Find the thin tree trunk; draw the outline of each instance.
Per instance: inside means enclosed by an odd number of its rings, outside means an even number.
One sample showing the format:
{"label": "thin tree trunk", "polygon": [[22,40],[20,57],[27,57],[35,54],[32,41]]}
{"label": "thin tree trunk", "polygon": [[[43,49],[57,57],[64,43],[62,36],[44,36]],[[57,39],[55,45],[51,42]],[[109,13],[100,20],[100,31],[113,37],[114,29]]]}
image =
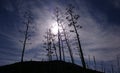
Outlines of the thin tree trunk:
{"label": "thin tree trunk", "polygon": [[78,42],[80,54],[81,58],[80,56],[82,63],[83,66],[86,70],[86,64],[84,58],[83,52],[81,46],[79,35],[75,26],[74,24],[74,27],[76,34]]}
{"label": "thin tree trunk", "polygon": [[79,48],[78,49],[80,58],[84,69],[86,69],[86,63],[85,62],[83,53],[81,45],[80,39],[77,29],[78,28],[74,25],[78,22],[76,21],[79,17],[80,16],[76,17],[78,15],[73,15],[74,13],[73,8],[74,8],[71,4],[67,10],[67,14],[66,12],[67,16],[69,13],[69,16],[65,18],[67,19],[69,19],[67,20],[71,23],[67,25],[73,26],[74,30],[76,34],[78,45]]}
{"label": "thin tree trunk", "polygon": [[47,29],[47,47],[48,55],[47,53],[48,59],[48,61],[50,61],[49,50],[49,34],[48,36],[49,31]]}
{"label": "thin tree trunk", "polygon": [[63,31],[63,35],[64,33],[66,43],[69,51],[72,63],[74,63],[73,53],[72,53],[70,45],[68,40],[67,37],[65,30],[62,24],[61,24]]}
{"label": "thin tree trunk", "polygon": [[58,57],[55,44],[53,40],[53,45],[55,52],[55,54],[58,61]]}
{"label": "thin tree trunk", "polygon": [[51,48],[50,35],[50,30],[48,28],[47,35],[47,47],[48,55],[47,53],[48,59],[48,61],[51,61]]}
{"label": "thin tree trunk", "polygon": [[59,52],[59,56],[60,60],[62,60],[61,53],[61,48],[60,37],[60,35],[61,37],[59,28],[60,26],[59,22],[59,18],[58,15],[59,17],[58,11],[58,7],[56,10],[56,16],[58,28],[58,40]]}
{"label": "thin tree trunk", "polygon": [[104,69],[103,62],[101,62],[101,71],[104,72]]}
{"label": "thin tree trunk", "polygon": [[106,73],[106,68],[104,66],[103,72]]}
{"label": "thin tree trunk", "polygon": [[51,45],[52,41],[51,43],[52,38],[51,40],[52,35],[51,34],[51,30],[49,29],[48,33],[49,31],[48,35],[48,39],[49,39],[48,43],[49,51],[49,56],[51,62],[52,59],[52,54]]}
{"label": "thin tree trunk", "polygon": [[91,64],[90,55],[88,55],[89,63],[89,68],[90,70]]}
{"label": "thin tree trunk", "polygon": [[61,47],[62,45],[61,49],[62,48],[63,60],[64,62],[65,60],[65,56],[64,51],[64,47],[63,42],[61,37]]}
{"label": "thin tree trunk", "polygon": [[59,52],[59,57],[61,61],[62,59],[61,52],[61,48],[60,37],[60,33],[58,29],[58,40]]}
{"label": "thin tree trunk", "polygon": [[52,61],[52,56],[51,45],[51,41],[49,46],[50,52],[49,50],[50,54],[50,61]]}
{"label": "thin tree trunk", "polygon": [[111,73],[114,73],[114,69],[112,64],[111,67]]}
{"label": "thin tree trunk", "polygon": [[70,15],[72,19],[72,24],[74,28],[77,38],[79,48],[79,52],[81,53],[79,53],[83,67],[84,68],[86,69],[86,64],[84,58],[83,52],[81,46],[80,40],[78,32],[74,23],[73,16],[71,13]]}
{"label": "thin tree trunk", "polygon": [[95,56],[93,56],[94,64],[94,68],[96,71],[96,61]]}
{"label": "thin tree trunk", "polygon": [[24,37],[23,47],[21,59],[21,62],[23,62],[24,54],[26,46],[26,44],[28,36],[28,32],[29,26],[29,21],[26,25],[25,38]]}

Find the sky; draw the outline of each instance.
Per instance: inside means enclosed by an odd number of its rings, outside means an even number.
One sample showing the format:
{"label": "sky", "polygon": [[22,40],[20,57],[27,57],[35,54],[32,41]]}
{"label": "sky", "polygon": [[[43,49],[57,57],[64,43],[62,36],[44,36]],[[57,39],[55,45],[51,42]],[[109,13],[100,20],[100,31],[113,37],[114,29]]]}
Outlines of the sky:
{"label": "sky", "polygon": [[[92,57],[95,56],[98,63],[103,62],[105,62],[105,64],[109,70],[112,63],[116,68],[116,56],[120,56],[120,0],[0,0],[0,66],[9,64],[17,62],[20,62],[22,49],[22,45],[23,44],[18,41],[23,39],[23,34],[18,32],[20,31],[18,30],[24,30],[24,26],[22,22],[22,18],[24,10],[30,9],[32,13],[34,18],[34,22],[33,23],[35,27],[35,34],[29,42],[33,42],[32,43],[31,45],[28,44],[25,51],[25,55],[24,60],[28,61],[32,59],[32,60],[39,61],[43,59],[47,60],[46,59],[46,51],[43,47],[43,41],[44,37],[43,37],[48,28],[53,27],[53,25],[57,23],[56,22],[54,18],[54,10],[57,6],[58,7],[64,11],[68,4],[72,4],[74,5],[76,9],[76,13],[80,15],[80,17],[78,21],[78,24],[82,26],[84,28],[80,29],[79,28],[79,33],[82,47],[84,54],[85,60],[88,61],[88,54],[91,58],[91,62],[92,61]],[[72,50],[77,54],[74,54],[75,60],[79,65],[80,61],[77,51],[77,49],[74,49],[76,50]],[[69,60],[69,55],[66,49],[66,58],[68,62]],[[70,38],[70,41],[72,41],[75,39]],[[69,34],[72,35],[74,38],[74,34]],[[71,45],[76,43],[72,42]],[[67,24],[64,25],[67,26]]]}

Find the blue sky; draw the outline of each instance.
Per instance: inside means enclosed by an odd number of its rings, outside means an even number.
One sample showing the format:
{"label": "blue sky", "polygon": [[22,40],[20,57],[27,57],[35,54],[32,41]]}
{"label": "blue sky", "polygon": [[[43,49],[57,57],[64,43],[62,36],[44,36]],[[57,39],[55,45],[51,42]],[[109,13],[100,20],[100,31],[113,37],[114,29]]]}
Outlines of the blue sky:
{"label": "blue sky", "polygon": [[[92,56],[96,56],[97,63],[98,62],[104,61],[106,64],[116,64],[116,57],[117,55],[120,56],[120,1],[118,0],[15,0],[1,0],[0,3],[0,65],[4,65],[13,63],[18,62],[19,62],[21,57],[22,45],[19,41],[21,39],[23,39],[21,34],[17,31],[22,28],[23,24],[21,22],[21,18],[22,14],[20,13],[24,12],[25,9],[30,8],[33,14],[35,19],[34,22],[36,29],[36,34],[32,39],[30,42],[32,42],[32,45],[28,45],[26,50],[25,53],[25,60],[32,60],[30,59],[37,60],[41,60],[42,58],[46,59],[46,51],[42,47],[43,42],[41,41],[44,39],[43,36],[46,31],[46,29],[56,22],[55,21],[53,18],[54,16],[54,10],[56,6],[60,7],[61,9],[65,9],[67,5],[67,4],[71,3],[76,6],[76,11],[80,16],[78,23],[84,27],[78,31],[81,39],[82,47],[84,51],[84,55],[86,60],[88,59],[88,55]],[[80,63],[79,57],[80,56],[74,55],[77,62],[78,63]],[[66,54],[66,57],[69,58],[69,54]],[[70,39],[71,42],[74,39]],[[76,51],[77,49],[73,50],[77,53]],[[75,35],[71,34],[69,34],[73,36]]]}

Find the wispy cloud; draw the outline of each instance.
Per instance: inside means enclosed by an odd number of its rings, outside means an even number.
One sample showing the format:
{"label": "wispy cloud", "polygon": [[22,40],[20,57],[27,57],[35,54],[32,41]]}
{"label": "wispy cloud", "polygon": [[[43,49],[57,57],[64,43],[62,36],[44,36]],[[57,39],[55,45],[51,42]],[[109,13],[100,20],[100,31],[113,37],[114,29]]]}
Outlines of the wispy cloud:
{"label": "wispy cloud", "polygon": [[[113,24],[115,23],[109,24],[109,23],[107,19],[107,16],[105,14],[98,12],[94,12],[94,14],[98,17],[96,18],[95,19],[93,15],[92,17],[92,15],[89,11],[94,9],[88,9],[86,10],[85,8],[86,13],[82,14],[81,13],[80,23],[83,27],[84,28],[80,30],[81,43],[86,44],[83,47],[85,54],[92,55],[96,56],[98,58],[95,58],[102,61],[103,60],[108,60],[106,61],[113,60],[115,56],[119,54],[118,50],[120,50],[119,48],[120,48],[119,44],[117,43],[120,43],[120,34],[118,33],[119,31],[119,26],[115,25]],[[114,49],[114,53],[113,51]],[[93,51],[90,51],[91,50]],[[109,53],[106,53],[107,52]]]}
{"label": "wispy cloud", "polygon": [[[120,40],[119,36],[120,38],[119,30],[120,32],[119,26],[115,23],[109,23],[108,16],[102,12],[101,12],[98,10],[96,10],[88,5],[88,3],[87,3],[82,0],[75,0],[77,1],[72,3],[76,4],[80,4],[77,7],[77,13],[81,16],[78,22],[78,24],[79,24],[83,26],[83,28],[79,30],[79,33],[81,40],[82,47],[84,51],[85,57],[87,59],[88,59],[88,55],[92,56],[96,56],[96,60],[99,61],[109,61],[114,60],[114,58],[115,56],[120,54],[120,45],[119,47]],[[67,5],[64,4],[65,1],[61,1],[61,3],[57,3],[57,1],[50,1],[46,0],[40,1],[42,0],[38,0],[34,1],[26,2],[23,1],[25,4],[21,6],[27,8],[27,6],[25,5],[31,6],[31,10],[33,13],[34,17],[35,15],[36,32],[35,30],[36,35],[31,39],[32,44],[28,46],[25,52],[25,60],[31,60],[31,59],[35,60],[39,60],[43,58],[47,59],[46,55],[46,51],[41,45],[43,44],[42,40],[44,39],[43,35],[45,35],[45,33],[50,26],[55,22],[53,18],[54,12],[55,11],[53,11],[56,6],[58,6],[64,9],[65,9]],[[18,35],[21,35],[17,33],[12,31],[9,31],[13,33],[9,33],[1,31],[0,33],[3,37],[2,36],[3,40],[5,37],[9,42],[13,42],[17,44],[17,45],[14,45],[14,48],[19,48],[16,46],[19,46],[20,49],[15,52],[15,51],[12,52],[12,49],[11,52],[9,48],[9,50],[3,50],[3,54],[5,52],[7,55],[7,52],[6,51],[10,51],[10,55],[12,53],[16,53],[21,52],[22,48],[22,44],[18,43],[17,42],[18,39],[23,39]],[[76,61],[78,61],[80,60],[78,54],[77,49],[72,50],[75,52],[74,54]],[[70,57],[67,48],[66,51],[66,58],[69,60]],[[19,56],[18,60],[19,58],[20,60],[20,53],[19,54],[17,57]],[[73,39],[70,39],[70,42],[73,41]],[[1,58],[5,57],[2,54]],[[19,26],[21,25],[17,25],[15,27]],[[1,50],[3,48],[1,47],[0,47]],[[16,30],[19,28],[15,28]],[[72,46],[73,48],[75,47],[73,46]],[[63,3],[64,5],[61,4]],[[66,1],[67,3],[67,0]],[[81,1],[83,2],[80,2]],[[12,8],[11,9],[12,11]],[[92,13],[93,12],[95,13]]]}
{"label": "wispy cloud", "polygon": [[[79,10],[80,9],[78,13],[80,13],[80,17],[81,16],[79,20],[81,21],[77,22],[84,27],[81,29],[80,30],[80,34],[81,42],[83,45],[84,52],[86,56],[89,55],[96,56],[98,60],[110,60],[115,58],[113,57],[120,53],[116,50],[114,51],[116,52],[115,54],[112,50],[114,49],[118,49],[119,51],[119,47],[120,47],[118,43],[120,43],[119,40],[120,40],[119,37],[120,36],[116,31],[118,32],[119,31],[119,27],[118,26],[114,26],[114,28],[110,26],[109,25],[108,19],[106,15],[98,11],[94,12],[94,16],[93,13],[92,15],[90,11],[94,11],[94,10],[87,7],[87,5],[80,5],[80,6]],[[37,17],[39,19],[36,19],[37,29],[38,30],[37,33],[38,35],[34,38],[33,42],[34,42],[32,46],[36,47],[38,45],[41,43],[41,39],[44,39],[43,36],[48,27],[51,25],[54,20],[52,18],[52,11],[55,8],[51,8],[51,6],[53,7],[58,4],[54,3],[54,1],[52,4],[44,5],[44,1],[43,3],[41,2],[43,6],[39,7],[34,6],[36,7],[33,10],[33,11]],[[110,53],[105,53],[105,51],[108,52]],[[112,54],[112,56],[110,56],[109,55],[110,54]],[[76,2],[79,3],[81,2]],[[109,24],[112,25],[114,24]],[[118,30],[113,30],[116,29]],[[108,59],[108,55],[109,56],[109,57]],[[106,51],[107,50],[109,51]]]}

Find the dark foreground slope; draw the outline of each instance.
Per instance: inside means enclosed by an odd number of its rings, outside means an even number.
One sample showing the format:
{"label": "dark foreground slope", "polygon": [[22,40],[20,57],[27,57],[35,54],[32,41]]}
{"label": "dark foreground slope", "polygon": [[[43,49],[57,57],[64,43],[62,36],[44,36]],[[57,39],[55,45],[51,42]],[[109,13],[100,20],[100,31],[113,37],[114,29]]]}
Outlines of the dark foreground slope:
{"label": "dark foreground slope", "polygon": [[103,72],[99,72],[87,69],[88,70],[85,70],[81,67],[77,65],[69,63],[68,63],[61,61],[57,61],[43,62],[29,61],[30,62],[17,63],[13,64],[0,67],[0,73],[101,73]]}

